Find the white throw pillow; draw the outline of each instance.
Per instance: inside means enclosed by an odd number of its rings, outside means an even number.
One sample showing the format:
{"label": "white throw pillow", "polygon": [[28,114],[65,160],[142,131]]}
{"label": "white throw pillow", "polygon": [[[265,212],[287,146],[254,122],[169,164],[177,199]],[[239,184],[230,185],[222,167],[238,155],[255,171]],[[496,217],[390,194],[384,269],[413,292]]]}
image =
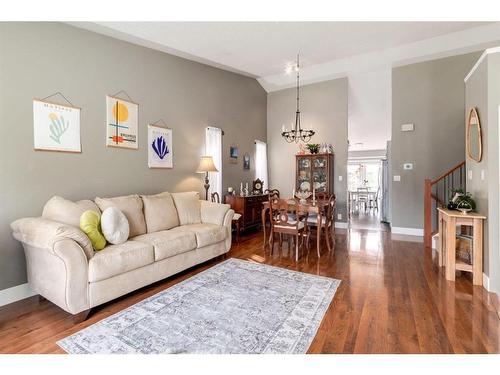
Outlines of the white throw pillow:
{"label": "white throw pillow", "polygon": [[104,236],[108,242],[115,245],[120,244],[126,242],[129,236],[129,223],[125,215],[116,207],[109,207],[102,212],[101,219],[101,228]]}

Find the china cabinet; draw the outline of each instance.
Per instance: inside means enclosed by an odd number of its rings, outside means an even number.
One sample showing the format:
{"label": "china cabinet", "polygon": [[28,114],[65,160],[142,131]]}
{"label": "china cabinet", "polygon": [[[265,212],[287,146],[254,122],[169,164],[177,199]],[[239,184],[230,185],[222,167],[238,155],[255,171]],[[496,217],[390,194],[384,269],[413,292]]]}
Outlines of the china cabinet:
{"label": "china cabinet", "polygon": [[317,193],[324,192],[330,194],[334,194],[334,155],[330,153],[326,154],[314,154],[296,155],[296,167],[295,190],[308,191],[312,192],[314,188]]}

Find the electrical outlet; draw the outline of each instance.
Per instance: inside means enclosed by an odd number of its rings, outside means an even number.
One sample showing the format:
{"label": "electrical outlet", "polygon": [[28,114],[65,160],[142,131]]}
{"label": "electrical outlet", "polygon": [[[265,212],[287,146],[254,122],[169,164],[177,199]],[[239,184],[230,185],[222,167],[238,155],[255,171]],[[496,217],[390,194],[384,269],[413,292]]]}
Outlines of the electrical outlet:
{"label": "electrical outlet", "polygon": [[399,175],[394,175],[393,177],[393,181],[396,182],[400,182],[401,180],[401,176]]}
{"label": "electrical outlet", "polygon": [[339,175],[338,178],[339,181],[342,181],[343,180],[343,176]]}
{"label": "electrical outlet", "polygon": [[481,171],[481,180],[484,181],[485,179],[485,171],[483,168]]}
{"label": "electrical outlet", "polygon": [[342,214],[339,213],[337,216],[338,216],[338,220],[342,220]]}
{"label": "electrical outlet", "polygon": [[468,170],[468,179],[471,180],[472,180],[473,177],[472,170]]}

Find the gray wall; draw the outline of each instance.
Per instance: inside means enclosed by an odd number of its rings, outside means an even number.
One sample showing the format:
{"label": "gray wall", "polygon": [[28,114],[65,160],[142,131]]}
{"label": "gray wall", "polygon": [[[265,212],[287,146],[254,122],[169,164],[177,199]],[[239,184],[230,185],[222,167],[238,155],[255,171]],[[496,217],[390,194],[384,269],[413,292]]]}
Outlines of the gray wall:
{"label": "gray wall", "polygon": [[[254,177],[254,158],[251,164],[253,170],[243,171],[241,157],[237,165],[229,164],[228,156],[230,144],[238,144],[241,155],[245,152],[254,153],[254,139],[266,140],[266,93],[256,80],[65,25],[52,23],[0,23],[0,290],[26,282],[24,257],[21,246],[12,238],[9,223],[17,218],[39,215],[45,202],[55,194],[72,199],[90,198],[135,193],[154,193],[162,191],[203,190],[201,176],[194,173],[204,148],[205,127],[209,125],[222,128],[225,132],[223,139],[224,162],[223,167],[224,187],[239,185],[240,180],[251,181]],[[82,154],[71,154],[33,151],[32,99],[44,97],[60,90],[76,105],[82,108],[81,117]],[[105,96],[125,89],[139,105],[139,151],[105,148]],[[164,118],[174,132],[174,170],[150,170],[147,165],[147,123]]]}
{"label": "gray wall", "polygon": [[500,135],[500,84],[500,53],[496,53],[488,56],[488,135],[487,139],[488,149],[488,176],[489,204],[488,226],[489,234],[485,241],[488,241],[489,253],[489,262],[487,274],[490,280],[490,290],[500,293],[500,205],[500,147],[499,143]]}
{"label": "gray wall", "polygon": [[[472,173],[472,179],[467,178],[466,185],[467,191],[471,192],[476,203],[476,211],[488,217],[488,175],[486,174],[488,167],[488,135],[489,131],[488,122],[488,63],[486,58],[478,67],[475,72],[465,83],[466,90],[464,111],[466,120],[470,108],[475,106],[481,123],[483,140],[483,154],[481,162],[479,163],[467,157],[465,150],[466,166],[468,173]],[[484,225],[484,258],[483,263],[486,274],[489,266],[488,235],[488,225]],[[480,176],[482,168],[485,172],[485,180],[481,180]]]}
{"label": "gray wall", "polygon": [[[424,180],[428,178],[432,179],[464,160],[465,147],[464,112],[464,79],[481,53],[473,53],[394,68],[392,72],[392,126],[391,149],[391,191],[392,227],[423,228],[423,196]],[[400,132],[403,123],[415,123],[415,132]],[[402,170],[405,162],[413,162],[413,171]],[[393,182],[393,175],[401,175],[401,182]]]}
{"label": "gray wall", "polygon": [[[467,190],[471,192],[477,203],[477,211],[488,217],[484,231],[484,271],[490,278],[490,289],[496,292],[500,292],[500,287],[499,222],[499,120],[500,88],[498,84],[500,80],[500,53],[487,55],[466,82],[466,115],[471,107],[476,107],[480,119],[482,131],[483,157],[479,163],[466,156],[466,168],[472,175],[472,179],[467,180]],[[481,171],[484,171],[485,180],[481,180]]]}
{"label": "gray wall", "polygon": [[[347,181],[346,177],[348,128],[347,123],[348,106],[347,99],[347,77],[334,80],[303,86],[300,93],[301,113],[301,120],[304,128],[313,128],[316,132],[310,143],[332,143],[334,150],[334,190],[337,197],[337,213],[342,214],[342,221],[346,221],[346,199]],[[295,105],[296,89],[292,88],[269,93],[267,105],[267,129],[269,149],[269,170],[271,186],[280,190],[284,196],[290,196],[294,187],[295,171],[295,155],[298,150],[298,145],[294,143],[288,144],[281,136],[281,128],[283,124],[289,129],[295,118]],[[343,176],[343,181],[338,180],[339,175]]]}

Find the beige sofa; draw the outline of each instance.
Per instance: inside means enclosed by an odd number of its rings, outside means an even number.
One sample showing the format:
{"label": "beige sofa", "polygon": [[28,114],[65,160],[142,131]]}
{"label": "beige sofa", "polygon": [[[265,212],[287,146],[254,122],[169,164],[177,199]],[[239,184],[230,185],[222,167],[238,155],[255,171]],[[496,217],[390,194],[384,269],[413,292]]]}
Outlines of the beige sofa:
{"label": "beige sofa", "polygon": [[[28,281],[32,289],[71,314],[77,314],[77,320],[85,319],[90,309],[127,293],[175,274],[188,268],[228,252],[231,246],[231,223],[234,213],[228,205],[202,201],[196,192],[181,193],[163,193],[152,196],[130,196],[73,202],[54,196],[45,206],[41,217],[19,219],[11,224],[14,237],[22,243],[26,254]],[[130,237],[124,244],[108,245],[102,250],[94,251],[89,239],[78,227],[80,214],[89,209],[100,211],[110,206],[116,206],[126,215],[130,226]]]}

